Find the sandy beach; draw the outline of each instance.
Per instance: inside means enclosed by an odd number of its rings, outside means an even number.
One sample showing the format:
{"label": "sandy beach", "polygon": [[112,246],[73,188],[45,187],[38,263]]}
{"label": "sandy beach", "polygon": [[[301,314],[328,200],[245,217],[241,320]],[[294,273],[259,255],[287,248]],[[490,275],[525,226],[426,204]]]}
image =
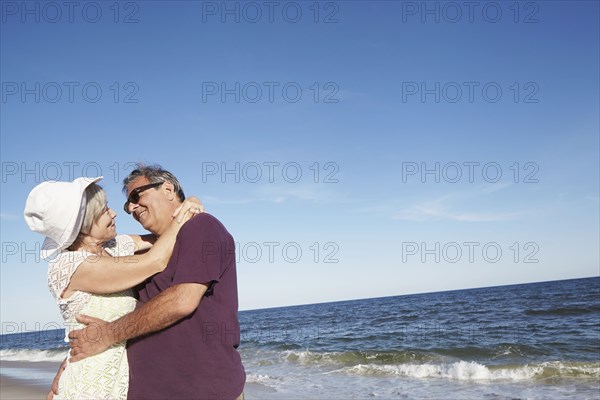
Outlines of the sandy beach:
{"label": "sandy beach", "polygon": [[[43,374],[45,379],[25,378],[29,373],[28,369],[18,364],[28,364],[26,363],[20,363],[2,362],[2,367],[0,370],[0,399],[4,400],[39,399],[45,399],[50,387],[50,383],[47,378],[48,374]],[[14,375],[19,375],[18,372],[22,372],[21,377],[16,378]],[[16,366],[5,367],[7,364],[16,364]],[[5,371],[10,373],[5,375]],[[13,374],[16,370],[17,374]]]}
{"label": "sandy beach", "polygon": [[39,399],[46,399],[47,390],[34,384],[30,384],[26,381],[13,379],[4,376],[0,376],[0,398],[8,400]]}
{"label": "sandy beach", "polygon": [[[11,361],[0,361],[0,400],[32,400],[45,399],[50,387],[51,382],[59,366],[60,362],[33,362]],[[273,391],[256,383],[248,382],[245,388],[245,397],[248,399],[259,399]]]}
{"label": "sandy beach", "polygon": [[47,361],[40,362],[7,361],[3,360],[0,363],[0,399],[4,400],[21,399],[45,399],[49,389],[53,377],[57,370],[60,363]]}
{"label": "sandy beach", "polygon": [[[38,385],[36,381],[29,381],[9,378],[4,376],[0,376],[0,399],[5,400],[32,400],[45,399],[48,392],[49,386],[45,387]],[[248,383],[245,390],[245,396],[247,399],[260,398],[259,393],[265,391],[258,384]]]}

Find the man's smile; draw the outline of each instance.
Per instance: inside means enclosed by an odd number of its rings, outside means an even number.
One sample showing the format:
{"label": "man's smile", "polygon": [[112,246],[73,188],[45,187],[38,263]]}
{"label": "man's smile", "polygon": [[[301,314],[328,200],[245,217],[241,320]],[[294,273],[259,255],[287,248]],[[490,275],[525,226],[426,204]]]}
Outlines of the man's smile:
{"label": "man's smile", "polygon": [[141,220],[142,216],[148,211],[146,210],[144,210],[137,213],[136,212],[136,216],[138,220]]}

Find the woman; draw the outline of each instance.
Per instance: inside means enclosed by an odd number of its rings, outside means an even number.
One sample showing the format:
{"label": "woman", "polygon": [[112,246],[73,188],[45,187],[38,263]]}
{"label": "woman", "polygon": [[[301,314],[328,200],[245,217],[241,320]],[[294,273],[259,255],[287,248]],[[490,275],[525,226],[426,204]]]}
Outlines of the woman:
{"label": "woman", "polygon": [[[202,211],[202,206],[196,199],[186,200],[176,213],[168,231],[155,241],[153,236],[116,235],[115,212],[108,207],[105,192],[96,183],[103,177],[95,178],[79,178],[71,182],[44,182],[34,188],[29,195],[25,210],[25,219],[31,229],[47,236],[42,248],[42,257],[49,261],[48,278],[49,289],[57,301],[66,325],[66,333],[82,326],[74,318],[80,313],[111,321],[117,319],[135,309],[136,300],[129,289],[164,269],[168,262],[180,227],[195,214]],[[56,399],[126,399],[128,387],[129,373],[124,341],[98,355],[77,363],[63,362]],[[144,192],[138,192],[133,200],[137,202]],[[138,256],[133,253],[146,251]]]}

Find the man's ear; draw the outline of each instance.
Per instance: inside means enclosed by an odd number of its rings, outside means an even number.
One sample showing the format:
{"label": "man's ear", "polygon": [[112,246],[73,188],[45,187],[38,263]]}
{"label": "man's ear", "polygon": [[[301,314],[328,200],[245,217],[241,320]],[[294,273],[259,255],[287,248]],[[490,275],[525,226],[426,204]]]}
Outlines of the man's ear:
{"label": "man's ear", "polygon": [[163,189],[164,189],[168,200],[171,201],[176,197],[176,194],[174,189],[174,185],[170,182],[169,183],[168,181],[163,184]]}

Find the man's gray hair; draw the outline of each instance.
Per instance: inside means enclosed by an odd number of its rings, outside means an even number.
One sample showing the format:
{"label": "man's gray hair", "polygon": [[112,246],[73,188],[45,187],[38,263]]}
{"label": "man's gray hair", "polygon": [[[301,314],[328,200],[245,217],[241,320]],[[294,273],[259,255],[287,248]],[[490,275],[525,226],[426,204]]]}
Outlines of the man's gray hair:
{"label": "man's gray hair", "polygon": [[123,192],[127,194],[128,187],[132,182],[141,177],[145,177],[150,183],[154,183],[169,182],[173,184],[176,193],[181,203],[186,199],[181,185],[176,177],[170,172],[163,169],[159,164],[150,165],[146,165],[142,163],[137,163],[135,168],[123,181]]}

